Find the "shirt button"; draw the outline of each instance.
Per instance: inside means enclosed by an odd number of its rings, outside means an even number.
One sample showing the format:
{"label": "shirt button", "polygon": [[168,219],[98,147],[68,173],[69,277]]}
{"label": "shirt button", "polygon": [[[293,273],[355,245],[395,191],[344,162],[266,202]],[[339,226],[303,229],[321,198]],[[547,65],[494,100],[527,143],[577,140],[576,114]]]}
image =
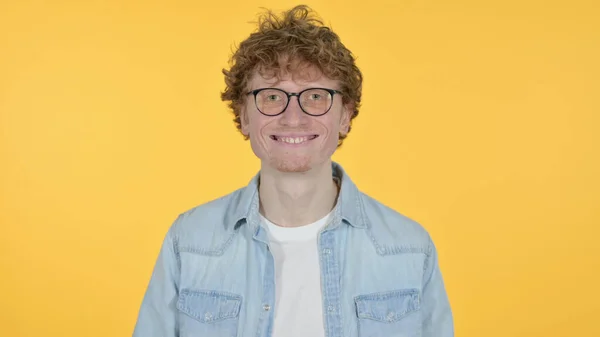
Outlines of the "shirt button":
{"label": "shirt button", "polygon": [[333,312],[334,310],[334,306],[330,305],[331,306],[327,306],[329,307],[327,308],[329,312]]}
{"label": "shirt button", "polygon": [[263,310],[265,311],[269,311],[270,309],[270,305],[266,304],[263,305]]}
{"label": "shirt button", "polygon": [[206,321],[210,321],[213,317],[211,313],[210,312],[206,312],[204,317]]}
{"label": "shirt button", "polygon": [[331,249],[327,248],[326,247],[323,251],[323,252],[325,255],[329,255],[331,253]]}

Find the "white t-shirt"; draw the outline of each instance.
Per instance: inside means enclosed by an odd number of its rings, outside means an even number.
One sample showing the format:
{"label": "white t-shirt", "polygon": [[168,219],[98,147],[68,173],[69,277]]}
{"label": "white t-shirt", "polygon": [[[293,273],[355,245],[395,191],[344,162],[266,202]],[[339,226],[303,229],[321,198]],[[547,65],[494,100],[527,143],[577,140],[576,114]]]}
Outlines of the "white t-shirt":
{"label": "white t-shirt", "polygon": [[317,242],[318,233],[331,220],[332,212],[321,219],[311,224],[303,226],[290,228],[277,226],[261,215],[264,226],[267,230],[270,242],[269,244],[275,265],[275,282],[276,294],[273,331],[272,337],[320,337],[325,336],[324,328],[319,256]]}

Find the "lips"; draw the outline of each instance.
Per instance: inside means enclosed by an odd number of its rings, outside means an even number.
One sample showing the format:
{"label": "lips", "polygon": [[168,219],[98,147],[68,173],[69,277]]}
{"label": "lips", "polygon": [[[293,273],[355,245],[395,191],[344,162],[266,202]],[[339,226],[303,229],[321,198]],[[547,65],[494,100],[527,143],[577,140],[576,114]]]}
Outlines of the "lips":
{"label": "lips", "polygon": [[314,139],[318,137],[318,135],[296,136],[284,136],[272,135],[269,137],[273,140],[284,143],[291,144],[301,144],[309,141]]}

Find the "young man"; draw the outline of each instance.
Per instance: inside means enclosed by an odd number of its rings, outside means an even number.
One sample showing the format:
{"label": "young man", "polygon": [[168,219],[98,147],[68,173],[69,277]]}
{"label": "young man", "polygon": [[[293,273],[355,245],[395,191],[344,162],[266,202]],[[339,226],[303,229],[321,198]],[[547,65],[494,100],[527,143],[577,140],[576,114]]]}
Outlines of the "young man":
{"label": "young man", "polygon": [[206,336],[309,337],[373,336],[438,337],[453,336],[453,320],[438,263],[436,250],[429,235],[421,226],[359,191],[338,163],[332,162],[331,157],[351,129],[351,120],[358,115],[362,77],[352,55],[333,32],[311,16],[308,7],[299,6],[278,17],[269,12],[261,19],[258,31],[245,40],[234,55],[232,68],[224,71],[227,87],[222,97],[231,104],[237,126],[261,161],[261,169],[246,187],[181,214],[167,233],[140,310],[134,337]]}

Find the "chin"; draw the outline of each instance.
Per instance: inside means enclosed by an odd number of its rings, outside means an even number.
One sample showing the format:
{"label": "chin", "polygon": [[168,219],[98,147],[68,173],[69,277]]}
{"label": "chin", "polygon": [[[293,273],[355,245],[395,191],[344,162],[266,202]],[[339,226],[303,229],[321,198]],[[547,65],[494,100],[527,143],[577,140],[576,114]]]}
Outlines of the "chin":
{"label": "chin", "polygon": [[270,166],[280,172],[291,173],[300,173],[309,171],[312,167],[311,162],[311,158],[307,156],[306,157],[290,158],[270,158]]}

